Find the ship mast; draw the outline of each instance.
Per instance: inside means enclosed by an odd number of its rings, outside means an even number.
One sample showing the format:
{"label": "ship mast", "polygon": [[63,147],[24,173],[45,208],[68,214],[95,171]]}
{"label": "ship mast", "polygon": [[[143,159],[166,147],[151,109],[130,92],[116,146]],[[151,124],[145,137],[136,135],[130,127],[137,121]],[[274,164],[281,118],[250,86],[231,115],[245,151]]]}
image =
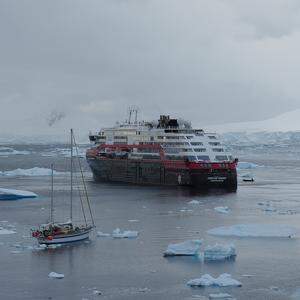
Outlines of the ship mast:
{"label": "ship mast", "polygon": [[54,185],[54,178],[53,178],[54,176],[53,171],[54,167],[52,163],[51,166],[51,195],[50,212],[50,222],[51,224],[54,223],[53,208],[53,201]]}
{"label": "ship mast", "polygon": [[70,130],[71,137],[71,141],[70,145],[71,149],[71,154],[70,171],[70,177],[71,175],[70,182],[71,180],[70,184],[71,188],[70,193],[70,222],[72,222],[73,212],[72,214],[73,208],[73,129]]}

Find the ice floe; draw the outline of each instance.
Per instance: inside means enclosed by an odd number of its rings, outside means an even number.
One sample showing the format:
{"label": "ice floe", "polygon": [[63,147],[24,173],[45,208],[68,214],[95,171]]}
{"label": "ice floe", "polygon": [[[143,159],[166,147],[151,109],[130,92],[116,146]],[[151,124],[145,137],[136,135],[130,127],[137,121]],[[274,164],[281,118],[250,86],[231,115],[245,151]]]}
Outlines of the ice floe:
{"label": "ice floe", "polygon": [[32,153],[29,151],[22,151],[16,150],[10,147],[0,147],[0,156],[18,155],[28,155]]}
{"label": "ice floe", "polygon": [[[36,167],[28,169],[23,169],[19,168],[14,170],[6,171],[0,171],[0,176],[12,177],[21,176],[50,176],[51,174],[51,169],[45,168]],[[54,171],[54,175],[63,174],[65,173],[61,172]]]}
{"label": "ice floe", "polygon": [[97,236],[100,237],[109,237],[112,235],[110,233],[106,233],[99,231],[97,231]]}
{"label": "ice floe", "polygon": [[227,206],[222,207],[224,206],[218,206],[220,207],[216,207],[213,209],[219,213],[227,214],[231,211],[230,210]]}
{"label": "ice floe", "polygon": [[222,227],[219,227],[208,230],[208,233],[212,235],[223,236],[250,237],[293,237],[297,234],[297,229],[293,227],[285,225],[279,224],[239,224],[235,225]]}
{"label": "ice floe", "polygon": [[220,287],[235,286],[239,287],[242,286],[242,283],[232,278],[230,274],[224,273],[219,276],[220,277],[215,278],[208,274],[203,275],[199,278],[193,279],[187,282],[187,285],[194,287],[195,286],[203,287],[208,286],[216,286]]}
{"label": "ice floe", "polygon": [[244,169],[248,170],[249,169],[254,169],[260,167],[260,166],[254,163],[248,162],[239,162],[237,168],[240,169]]}
{"label": "ice floe", "polygon": [[233,300],[233,298],[230,294],[226,293],[218,293],[216,294],[209,294],[209,298],[210,300],[213,299],[219,299],[228,300],[226,299],[230,300]]}
{"label": "ice floe", "polygon": [[188,240],[183,242],[174,244],[169,244],[167,248],[164,253],[164,256],[189,256],[198,255],[199,250],[202,243],[202,240]]}
{"label": "ice floe", "polygon": [[196,200],[190,200],[192,201],[188,202],[188,204],[195,205],[197,205],[201,203],[200,201]]}
{"label": "ice floe", "polygon": [[0,200],[14,200],[24,198],[33,198],[37,197],[37,194],[34,193],[29,191],[20,190],[10,189],[0,188]]}
{"label": "ice floe", "polygon": [[222,245],[217,243],[213,246],[207,246],[204,251],[204,260],[207,261],[216,261],[230,259],[235,257],[236,255],[236,250],[234,245],[233,244],[229,245]]}
{"label": "ice floe", "polygon": [[126,230],[122,232],[121,231],[119,228],[117,228],[113,231],[112,236],[114,238],[136,238],[138,235],[138,231],[134,231]]}
{"label": "ice floe", "polygon": [[64,278],[64,274],[62,274],[54,272],[50,272],[48,275],[49,278],[53,278],[60,279]]}
{"label": "ice floe", "polygon": [[2,227],[0,227],[0,235],[5,235],[14,234],[17,232],[15,231],[10,229],[6,229]]}

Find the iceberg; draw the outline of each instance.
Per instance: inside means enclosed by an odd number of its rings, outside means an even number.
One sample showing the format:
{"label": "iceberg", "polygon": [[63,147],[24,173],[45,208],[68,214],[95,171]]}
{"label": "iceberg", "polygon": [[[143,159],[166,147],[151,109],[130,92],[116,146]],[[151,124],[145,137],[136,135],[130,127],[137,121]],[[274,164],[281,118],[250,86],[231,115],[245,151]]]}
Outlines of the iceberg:
{"label": "iceberg", "polygon": [[230,294],[224,293],[220,293],[216,294],[209,294],[209,298],[210,300],[213,299],[224,299],[233,300],[233,298]]}
{"label": "iceberg", "polygon": [[34,193],[29,191],[20,190],[10,189],[0,188],[0,200],[14,200],[24,198],[33,198],[37,197],[37,194]]}
{"label": "iceberg", "polygon": [[280,238],[284,237],[288,237],[290,238],[296,235],[297,229],[293,227],[285,225],[279,224],[236,224],[238,225],[227,226],[214,228],[210,230],[207,230],[208,234],[219,236],[224,236],[247,237],[276,237]]}
{"label": "iceberg", "polygon": [[54,272],[50,272],[48,275],[49,278],[53,278],[60,279],[64,278],[64,274],[62,274]]}
{"label": "iceberg", "polygon": [[225,207],[220,206],[219,207],[215,207],[214,210],[220,213],[227,214],[228,214],[230,210],[229,209],[226,205]]}
{"label": "iceberg", "polygon": [[[50,176],[51,174],[51,169],[46,168],[34,167],[35,168],[25,169],[21,169],[19,168],[14,170],[6,171],[0,171],[0,176],[12,177],[21,176]],[[54,171],[54,175],[63,174],[65,173],[61,172]]]}
{"label": "iceberg", "polygon": [[123,232],[118,228],[113,231],[112,236],[114,238],[136,238],[138,236],[138,232],[136,231],[131,231],[127,230]]}
{"label": "iceberg", "polygon": [[217,243],[213,246],[207,246],[204,251],[204,260],[207,261],[217,261],[229,259],[234,258],[236,255],[236,250],[234,245],[222,245]]}
{"label": "iceberg", "polygon": [[165,256],[189,256],[198,255],[199,250],[202,243],[202,240],[188,240],[181,243],[171,244],[168,245],[167,250],[165,250],[164,255]]}
{"label": "iceberg", "polygon": [[232,278],[230,274],[224,273],[219,276],[220,277],[215,278],[208,274],[203,275],[199,278],[193,279],[187,282],[187,286],[188,285],[192,287],[199,286],[197,287],[214,286],[223,287],[234,286],[238,287],[242,286],[242,283]]}
{"label": "iceberg", "polygon": [[16,231],[8,229],[6,229],[2,227],[0,227],[0,235],[2,235],[15,234],[16,232]]}

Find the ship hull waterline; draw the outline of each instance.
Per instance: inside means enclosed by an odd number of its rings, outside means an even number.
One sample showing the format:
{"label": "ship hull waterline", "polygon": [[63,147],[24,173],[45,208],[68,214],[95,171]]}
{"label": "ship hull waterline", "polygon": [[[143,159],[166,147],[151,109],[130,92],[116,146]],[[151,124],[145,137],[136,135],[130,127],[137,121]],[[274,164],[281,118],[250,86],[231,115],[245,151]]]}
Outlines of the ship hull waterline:
{"label": "ship hull waterline", "polygon": [[38,239],[38,243],[41,244],[47,245],[58,244],[68,243],[80,241],[88,239],[91,231],[91,229],[89,229],[85,231],[77,234],[72,234],[64,236],[63,235],[57,236],[53,236],[52,239],[44,238],[45,237],[39,238]]}
{"label": "ship hull waterline", "polygon": [[104,182],[114,182],[141,185],[172,186],[182,186],[191,187],[197,189],[203,189],[218,188],[227,189],[231,191],[237,191],[237,176],[236,169],[222,169],[218,170],[204,169],[197,169],[179,168],[173,167],[167,169],[161,161],[137,161],[125,159],[108,159],[94,158],[87,157],[87,161],[92,171],[95,181]]}

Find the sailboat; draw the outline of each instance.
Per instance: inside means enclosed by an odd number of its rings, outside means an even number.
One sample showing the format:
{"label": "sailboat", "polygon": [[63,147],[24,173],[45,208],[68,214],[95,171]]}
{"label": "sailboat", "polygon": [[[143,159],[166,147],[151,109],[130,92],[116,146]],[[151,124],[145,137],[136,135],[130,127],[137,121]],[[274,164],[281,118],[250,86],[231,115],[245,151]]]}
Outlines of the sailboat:
{"label": "sailboat", "polygon": [[[54,221],[54,176],[53,172],[54,168],[52,163],[51,168],[51,192],[50,219],[47,224],[40,225],[38,229],[32,231],[32,236],[37,239],[38,243],[47,245],[74,242],[84,240],[89,238],[89,234],[95,226],[94,222],[90,203],[85,182],[82,168],[78,154],[78,148],[74,136],[72,128],[71,131],[71,141],[70,150],[71,148],[70,192],[70,217],[68,221],[60,223]],[[73,207],[74,171],[74,162],[73,147],[75,146],[80,173],[80,177],[83,188],[83,192],[78,188],[79,192],[81,207],[84,220],[84,224],[76,224],[73,221]],[[87,205],[90,218],[91,224],[88,224],[88,220],[85,207],[83,198],[85,198]]]}

